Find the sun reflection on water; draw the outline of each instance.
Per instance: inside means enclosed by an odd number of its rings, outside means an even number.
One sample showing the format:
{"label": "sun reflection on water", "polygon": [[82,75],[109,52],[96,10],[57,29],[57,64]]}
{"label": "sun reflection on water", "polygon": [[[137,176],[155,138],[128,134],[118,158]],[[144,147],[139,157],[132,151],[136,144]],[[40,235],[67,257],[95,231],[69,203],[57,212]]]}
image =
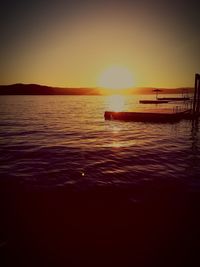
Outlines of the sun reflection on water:
{"label": "sun reflection on water", "polygon": [[[127,124],[122,123],[119,121],[111,120],[107,125],[106,123],[106,128],[109,133],[110,141],[106,146],[120,151],[120,150],[133,144],[136,141],[130,140],[125,140],[123,139],[124,133],[125,132],[127,128]],[[118,94],[114,94],[106,97],[106,103],[105,101],[106,106],[106,110],[116,112],[127,111],[128,109],[129,111],[128,106],[130,102],[130,96]],[[133,104],[134,106],[134,101]]]}
{"label": "sun reflection on water", "polygon": [[125,96],[121,95],[112,95],[107,97],[107,104],[108,110],[113,111],[119,112],[124,110],[125,108]]}
{"label": "sun reflection on water", "polygon": [[121,142],[114,140],[116,141],[113,141],[110,145],[110,147],[115,148],[120,148],[124,146],[123,142]]}

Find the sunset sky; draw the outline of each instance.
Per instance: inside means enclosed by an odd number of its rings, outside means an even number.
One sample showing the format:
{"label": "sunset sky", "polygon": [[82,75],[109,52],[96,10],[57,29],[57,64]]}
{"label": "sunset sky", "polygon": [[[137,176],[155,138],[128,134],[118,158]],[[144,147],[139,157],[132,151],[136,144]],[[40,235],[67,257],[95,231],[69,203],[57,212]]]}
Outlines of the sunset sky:
{"label": "sunset sky", "polygon": [[139,87],[149,86],[162,87],[168,87],[193,86],[194,73],[200,71],[200,12],[198,1],[171,0],[167,1],[161,0],[112,1],[108,0],[92,1],[36,0],[29,0],[8,1],[2,0],[1,4],[0,19],[1,35],[0,50],[0,84],[23,83],[36,83],[54,86],[71,87],[97,87],[102,86],[102,78],[107,74],[109,69],[118,68],[127,69],[132,76],[133,85]]}

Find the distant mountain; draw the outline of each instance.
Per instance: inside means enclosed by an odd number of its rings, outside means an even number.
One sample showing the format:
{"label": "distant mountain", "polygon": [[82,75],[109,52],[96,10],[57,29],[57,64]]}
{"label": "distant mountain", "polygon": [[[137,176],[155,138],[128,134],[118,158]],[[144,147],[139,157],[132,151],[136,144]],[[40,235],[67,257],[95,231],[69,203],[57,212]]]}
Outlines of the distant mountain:
{"label": "distant mountain", "polygon": [[132,90],[131,91],[132,94],[155,94],[154,90],[157,89],[161,90],[160,91],[159,94],[179,94],[186,93],[190,94],[194,92],[194,88],[189,87],[175,88],[158,88],[146,87],[144,88],[135,88]]}
{"label": "distant mountain", "polygon": [[100,94],[97,89],[93,88],[63,88],[46,86],[34,84],[15,84],[11,85],[0,85],[0,95],[98,95]]}
{"label": "distant mountain", "polygon": [[19,84],[7,85],[0,85],[0,95],[107,95],[119,93],[132,94],[152,94],[154,89],[159,89],[161,90],[160,94],[164,93],[165,94],[181,94],[183,90],[187,90],[189,94],[193,92],[193,88],[177,88],[173,89],[161,88],[140,88],[126,89],[120,90],[97,88],[69,88],[53,87],[41,85],[33,84],[23,84],[17,83]]}

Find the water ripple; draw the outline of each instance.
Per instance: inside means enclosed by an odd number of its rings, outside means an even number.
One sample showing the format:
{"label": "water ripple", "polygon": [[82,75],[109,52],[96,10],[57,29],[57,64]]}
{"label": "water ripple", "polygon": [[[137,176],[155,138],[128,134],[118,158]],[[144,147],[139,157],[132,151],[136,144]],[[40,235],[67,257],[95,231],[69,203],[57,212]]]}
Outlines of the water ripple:
{"label": "water ripple", "polygon": [[[192,128],[192,122],[184,121],[175,125],[108,121],[104,121],[103,114],[106,107],[106,97],[88,97],[60,96],[50,97],[23,96],[14,98],[4,96],[6,101],[2,101],[0,143],[0,158],[1,164],[0,175],[12,179],[27,183],[43,185],[82,184],[89,186],[93,184],[121,184],[128,183],[139,184],[143,182],[167,179],[186,183],[191,187],[198,187],[200,183],[199,179],[200,169],[199,136],[199,126]],[[129,107],[137,102],[134,98],[128,102]],[[10,106],[14,102],[14,106]]]}

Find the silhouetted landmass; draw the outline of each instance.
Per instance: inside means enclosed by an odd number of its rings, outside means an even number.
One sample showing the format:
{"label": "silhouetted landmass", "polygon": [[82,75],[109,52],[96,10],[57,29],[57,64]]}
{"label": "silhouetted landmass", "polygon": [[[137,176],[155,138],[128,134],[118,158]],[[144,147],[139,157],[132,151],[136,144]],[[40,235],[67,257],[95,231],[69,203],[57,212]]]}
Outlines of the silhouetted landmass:
{"label": "silhouetted landmass", "polygon": [[97,89],[93,88],[63,88],[46,86],[34,84],[15,84],[11,85],[1,85],[0,88],[0,95],[98,95],[101,93],[98,93]]}
{"label": "silhouetted landmass", "polygon": [[[108,95],[114,93],[120,93],[122,92],[126,94],[150,94],[154,93],[152,90],[156,88],[137,88],[118,90],[98,88],[71,88],[53,87],[41,85],[33,84],[22,84],[18,83],[20,84],[6,85],[0,85],[0,95]],[[160,94],[164,93],[165,94],[173,94],[182,93],[183,90],[187,89],[189,94],[193,92],[193,88],[176,88],[174,89],[158,88],[162,90]]]}
{"label": "silhouetted landmass", "polygon": [[175,88],[157,88],[148,87],[144,88],[135,88],[131,90],[132,92],[130,93],[135,94],[154,94],[156,93],[152,90],[158,89],[162,91],[159,92],[159,96],[161,94],[182,94],[182,93],[186,94],[186,93],[190,94],[194,92],[194,88],[189,87]]}

